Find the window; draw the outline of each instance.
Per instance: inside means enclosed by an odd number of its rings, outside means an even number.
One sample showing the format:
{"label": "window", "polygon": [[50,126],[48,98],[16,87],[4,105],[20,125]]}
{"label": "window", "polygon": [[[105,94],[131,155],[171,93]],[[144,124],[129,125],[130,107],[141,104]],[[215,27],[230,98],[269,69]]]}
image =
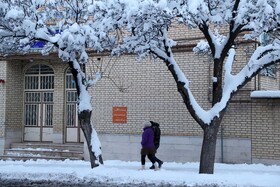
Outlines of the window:
{"label": "window", "polygon": [[71,72],[70,67],[66,73],[66,127],[76,127],[78,126],[78,122],[77,103],[78,98],[77,97],[76,85]]}
{"label": "window", "polygon": [[[275,78],[276,76],[277,68],[275,64],[271,65],[261,70],[260,74],[264,76],[272,77]],[[264,46],[269,44],[272,43],[272,39],[273,40],[269,33],[267,33],[263,32],[260,36],[259,38],[260,44],[260,45]]]}

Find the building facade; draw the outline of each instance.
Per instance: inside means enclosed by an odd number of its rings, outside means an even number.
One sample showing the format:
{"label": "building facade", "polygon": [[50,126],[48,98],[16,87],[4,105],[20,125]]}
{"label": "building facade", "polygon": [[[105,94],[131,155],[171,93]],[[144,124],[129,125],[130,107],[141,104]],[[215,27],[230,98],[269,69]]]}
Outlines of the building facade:
{"label": "building facade", "polygon": [[80,134],[76,116],[76,92],[68,66],[57,59],[21,59],[23,60],[13,59],[14,60],[1,61],[1,79],[5,80],[1,87],[1,142],[2,152],[4,147],[8,147],[11,142],[26,142],[30,141],[39,142],[52,142],[56,143],[73,142],[82,142],[82,137]]}
{"label": "building facade", "polygon": [[[164,63],[157,59],[149,57],[139,62],[134,55],[125,55],[121,57],[112,57],[105,55],[92,55],[91,62],[86,65],[85,70],[88,77],[94,76],[94,72],[98,69],[103,72],[103,78],[93,87],[89,88],[92,98],[93,110],[92,121],[101,141],[104,159],[140,160],[140,145],[143,122],[149,120],[157,121],[161,126],[162,136],[158,156],[165,161],[188,162],[199,160],[203,132],[199,125],[192,119],[177,90],[175,82]],[[38,54],[21,56],[16,56],[0,61],[0,93],[0,156],[13,142],[37,142],[64,143],[83,142],[83,136],[77,122],[77,98],[74,84],[67,63],[63,63],[55,56],[42,57]],[[221,126],[216,151],[216,161],[230,163],[253,163],[280,164],[280,97],[273,98],[261,97],[251,97],[252,92],[260,90],[280,90],[279,72],[276,72],[275,76],[258,75],[236,95],[232,99]],[[206,109],[211,107],[211,95],[210,91],[212,84],[211,80],[212,68],[211,58],[206,55],[195,55],[192,51],[194,45],[200,38],[199,34],[195,33],[190,34],[177,27],[174,36],[178,43],[178,47],[174,48],[174,56],[190,81],[190,85],[198,102]],[[236,62],[247,62],[251,51],[258,45],[254,42],[239,42],[239,54],[236,58]],[[235,73],[243,66],[237,63],[234,68]]]}

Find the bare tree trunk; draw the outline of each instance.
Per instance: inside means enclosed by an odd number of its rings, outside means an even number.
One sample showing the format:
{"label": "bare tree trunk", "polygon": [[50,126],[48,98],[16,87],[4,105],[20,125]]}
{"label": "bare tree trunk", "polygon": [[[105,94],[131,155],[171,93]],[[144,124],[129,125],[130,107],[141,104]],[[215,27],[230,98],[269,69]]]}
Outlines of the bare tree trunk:
{"label": "bare tree trunk", "polygon": [[201,151],[200,160],[200,164],[199,173],[209,174],[213,174],[214,172],[215,155],[216,151],[216,143],[219,126],[221,121],[219,119],[215,118],[209,126],[207,126],[203,129],[204,133],[202,146]]}
{"label": "bare tree trunk", "polygon": [[93,112],[86,110],[88,111],[83,111],[78,114],[79,123],[81,127],[83,132],[88,146],[89,156],[90,156],[91,168],[97,167],[99,166],[98,162],[95,161],[97,160],[99,160],[100,164],[103,164],[103,161],[101,156],[97,159],[93,151],[92,152],[91,137],[92,132],[91,119],[91,113]]}
{"label": "bare tree trunk", "polygon": [[[93,131],[91,123],[91,117],[92,111],[90,110],[83,110],[78,113],[78,118],[80,127],[81,127],[87,143],[89,155],[90,156],[91,168],[98,167],[100,162],[100,164],[103,164],[103,160],[101,155],[98,157],[100,158],[96,158],[95,154],[92,150],[91,140],[92,136],[92,131]],[[76,83],[77,95],[80,96],[81,90],[81,88],[79,87],[78,74],[80,73],[76,68],[75,70],[73,62],[69,61],[69,66],[70,66],[74,81]]]}
{"label": "bare tree trunk", "polygon": [[220,113],[221,118],[220,119],[216,117],[213,119],[210,125],[204,123],[198,116],[190,102],[189,94],[187,90],[184,87],[184,83],[180,82],[179,81],[173,65],[170,65],[170,62],[166,60],[167,61],[165,61],[176,82],[177,82],[177,86],[178,90],[182,97],[187,108],[191,115],[201,127],[203,130],[204,134],[200,158],[200,166],[199,173],[212,174],[213,174],[214,170],[215,155],[216,147],[216,143],[217,135],[220,123],[224,112]]}

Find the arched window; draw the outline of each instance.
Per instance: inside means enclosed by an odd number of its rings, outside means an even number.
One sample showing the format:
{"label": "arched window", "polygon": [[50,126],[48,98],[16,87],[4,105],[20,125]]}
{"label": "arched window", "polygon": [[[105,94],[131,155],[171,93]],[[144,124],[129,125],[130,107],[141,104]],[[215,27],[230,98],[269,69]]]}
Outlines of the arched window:
{"label": "arched window", "polygon": [[53,124],[53,101],[54,79],[54,73],[51,67],[44,65],[38,64],[40,65],[35,65],[29,68],[25,73],[25,91],[24,89],[25,99],[24,106],[25,114],[24,125],[27,126],[43,127],[44,126],[51,127]]}

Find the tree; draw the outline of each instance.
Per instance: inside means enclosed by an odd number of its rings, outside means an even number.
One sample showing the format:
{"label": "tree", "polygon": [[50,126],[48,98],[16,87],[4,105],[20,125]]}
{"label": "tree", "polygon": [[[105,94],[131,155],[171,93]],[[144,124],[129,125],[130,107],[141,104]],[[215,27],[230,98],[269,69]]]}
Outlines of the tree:
{"label": "tree", "polygon": [[[279,40],[274,40],[272,43],[265,46],[258,46],[247,63],[240,72],[232,75],[232,67],[234,63],[241,63],[235,61],[236,51],[234,47],[235,42],[238,36],[242,36],[246,40],[255,39],[263,32],[268,32],[278,27],[280,23],[280,1],[276,0],[227,0],[223,1],[217,0],[199,0],[195,1],[191,0],[143,0],[141,1],[119,0],[109,2],[105,1],[100,1],[98,5],[93,7],[96,14],[100,25],[108,25],[109,20],[111,26],[103,27],[109,33],[116,29],[120,31],[123,35],[118,41],[118,45],[112,52],[118,55],[129,52],[137,54],[140,58],[144,58],[149,54],[161,59],[165,64],[176,82],[178,91],[181,95],[186,106],[191,115],[203,130],[204,134],[201,152],[199,173],[213,174],[214,170],[214,164],[217,135],[221,122],[232,97],[239,90],[264,68],[280,61],[280,47]],[[176,45],[175,41],[168,37],[168,30],[174,22],[192,29],[199,29],[204,36],[206,41],[199,43],[196,48],[196,52],[208,50],[213,58],[213,64],[212,103],[212,107],[208,110],[203,109],[197,102],[189,86],[189,80],[177,64],[172,52],[172,48]],[[226,33],[222,35],[221,29],[226,29]]]}
{"label": "tree", "polygon": [[102,35],[97,31],[97,26],[88,10],[88,6],[92,5],[94,1],[88,0],[2,0],[0,4],[0,54],[4,55],[11,55],[17,53],[27,53],[32,50],[32,46],[38,42],[45,42],[44,48],[38,50],[44,55],[48,55],[51,52],[56,51],[61,59],[69,64],[76,84],[78,97],[78,118],[85,137],[90,155],[91,167],[93,168],[103,163],[101,152],[101,146],[96,132],[91,123],[91,116],[92,112],[91,97],[87,91],[88,87],[96,83],[100,79],[101,75],[98,71],[94,80],[87,80],[84,73],[82,72],[80,64],[86,63],[88,59],[87,49],[101,51],[106,48],[107,43],[109,45],[113,37]]}

